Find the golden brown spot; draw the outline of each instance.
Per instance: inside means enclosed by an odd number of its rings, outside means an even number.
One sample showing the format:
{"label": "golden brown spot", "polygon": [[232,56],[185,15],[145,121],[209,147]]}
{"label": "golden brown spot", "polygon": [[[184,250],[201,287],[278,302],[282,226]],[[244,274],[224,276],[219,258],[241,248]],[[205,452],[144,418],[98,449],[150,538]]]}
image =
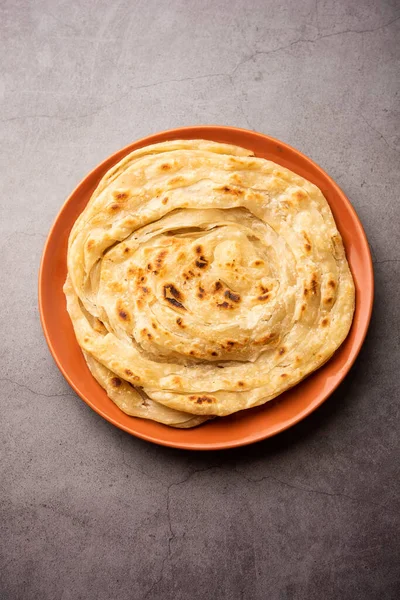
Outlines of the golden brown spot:
{"label": "golden brown spot", "polygon": [[276,334],[274,333],[270,333],[265,336],[254,342],[257,345],[264,345],[269,343],[274,339],[276,338]]}
{"label": "golden brown spot", "polygon": [[224,301],[225,302],[219,303],[217,305],[218,307],[226,309],[233,308],[228,302]]}
{"label": "golden brown spot", "polygon": [[267,301],[269,299],[270,295],[268,293],[263,295],[258,296],[258,298],[256,298],[260,301]]}
{"label": "golden brown spot", "polygon": [[306,251],[309,252],[311,251],[311,244],[307,243],[306,242],[305,246],[304,246]]}
{"label": "golden brown spot", "polygon": [[181,383],[181,381],[180,377],[176,376],[174,376],[172,380],[174,385],[180,385]]}
{"label": "golden brown spot", "polygon": [[300,190],[297,190],[293,195],[294,199],[299,200],[297,201],[305,200],[308,196],[304,191]]}
{"label": "golden brown spot", "polygon": [[127,273],[129,274],[127,275],[134,276],[136,273],[136,269],[133,267],[129,267]]}
{"label": "golden brown spot", "polygon": [[222,344],[220,346],[223,350],[227,350],[229,352],[233,350],[235,346],[237,346],[242,347],[246,345],[245,342],[239,342],[228,340],[226,343],[226,345]]}
{"label": "golden brown spot", "polygon": [[168,183],[169,185],[173,185],[181,183],[184,183],[185,181],[184,177],[180,176],[176,176],[169,180]]}
{"label": "golden brown spot", "polygon": [[157,322],[152,322],[152,325],[153,329],[157,330],[158,328],[157,324],[155,323]]}
{"label": "golden brown spot", "polygon": [[263,263],[263,261],[261,260],[256,260],[254,263],[255,266],[261,266]]}
{"label": "golden brown spot", "polygon": [[241,178],[240,177],[237,173],[234,173],[231,177],[230,179],[235,183],[239,185],[241,185],[243,183]]}
{"label": "golden brown spot", "polygon": [[91,239],[87,242],[86,246],[88,250],[90,250],[94,247],[95,243],[96,242],[92,239]]}
{"label": "golden brown spot", "polygon": [[118,313],[119,317],[124,321],[130,321],[130,316],[128,310],[124,307],[123,303],[119,300],[118,299],[116,306]]}
{"label": "golden brown spot", "polygon": [[216,191],[221,191],[226,193],[230,193],[235,195],[238,196],[242,196],[244,195],[244,191],[240,189],[232,189],[232,188],[228,186],[224,186],[218,190]]}
{"label": "golden brown spot", "polygon": [[240,295],[232,292],[230,290],[226,290],[224,294],[225,297],[236,303],[240,302]]}
{"label": "golden brown spot", "polygon": [[111,380],[111,384],[115,387],[120,387],[122,383],[121,379],[120,379],[117,377],[113,377]]}
{"label": "golden brown spot", "polygon": [[311,241],[306,232],[304,231],[302,231],[303,237],[306,241],[309,246],[310,246],[310,251],[311,249]]}
{"label": "golden brown spot", "polygon": [[237,384],[239,387],[244,387],[245,385],[246,384],[242,381],[238,381]]}
{"label": "golden brown spot", "polygon": [[208,261],[202,254],[195,262],[196,266],[201,269],[206,267],[208,265]]}
{"label": "golden brown spot", "polygon": [[176,288],[173,284],[170,284],[163,287],[168,288],[169,293],[175,298],[179,300],[182,299],[182,294]]}
{"label": "golden brown spot", "polygon": [[165,284],[164,287],[164,298],[171,304],[176,307],[181,309],[186,310],[181,301],[183,300],[183,295],[176,288],[173,284]]}
{"label": "golden brown spot", "polygon": [[335,289],[336,285],[335,281],[333,280],[329,280],[327,284],[329,286],[334,289]]}
{"label": "golden brown spot", "polygon": [[133,372],[129,369],[125,369],[125,371],[124,371],[127,376],[132,376],[133,374]]}
{"label": "golden brown spot", "polygon": [[188,353],[192,356],[195,356],[196,355],[195,351],[192,350]]}
{"label": "golden brown spot", "polygon": [[199,287],[199,291],[197,295],[200,299],[204,299],[203,298],[205,294],[205,290],[200,285]]}
{"label": "golden brown spot", "polygon": [[[243,161],[238,157],[230,156],[228,159],[229,163],[233,166],[241,166],[243,165]],[[248,163],[250,162],[247,162],[247,166],[252,166]]]}
{"label": "golden brown spot", "polygon": [[215,292],[216,292],[222,288],[222,283],[220,281],[216,281],[214,285],[214,288]]}
{"label": "golden brown spot", "polygon": [[211,354],[213,356],[218,356],[218,353],[216,351],[212,351]]}
{"label": "golden brown spot", "polygon": [[279,376],[282,378],[286,378],[288,375],[285,373],[283,373]]}
{"label": "golden brown spot", "polygon": [[317,276],[314,272],[312,275],[310,286],[311,286],[311,291],[314,295],[317,291],[318,283]]}
{"label": "golden brown spot", "polygon": [[160,170],[166,171],[170,170],[172,167],[172,165],[168,163],[163,163],[165,164],[162,164],[160,168],[162,169]]}
{"label": "golden brown spot", "polygon": [[336,259],[338,259],[343,256],[344,250],[343,244],[340,235],[336,234],[330,239],[332,240],[333,248],[333,253]]}
{"label": "golden brown spot", "polygon": [[259,289],[261,293],[261,294],[265,294],[269,292],[269,288],[264,286],[261,284],[259,284]]}
{"label": "golden brown spot", "polygon": [[128,194],[126,192],[120,191],[116,190],[118,191],[114,191],[112,194],[115,199],[120,201],[124,201],[128,198]]}
{"label": "golden brown spot", "polygon": [[301,307],[301,311],[304,312],[305,311],[307,307],[306,304],[303,304]]}
{"label": "golden brown spot", "polygon": [[138,224],[138,219],[136,218],[126,218],[128,219],[124,220],[124,226],[128,227],[133,229],[134,227],[135,229]]}
{"label": "golden brown spot", "polygon": [[183,274],[183,278],[187,281],[193,277],[195,276],[195,274],[194,272],[190,270],[189,272],[184,272]]}
{"label": "golden brown spot", "polygon": [[208,404],[212,404],[214,400],[215,399],[205,396],[201,396],[203,397],[199,397],[196,401],[197,404],[207,403]]}
{"label": "golden brown spot", "polygon": [[286,348],[285,347],[281,347],[278,352],[280,354],[278,355],[282,355],[286,352]]}
{"label": "golden brown spot", "polygon": [[307,297],[309,292],[308,288],[305,287],[303,293],[304,296]]}
{"label": "golden brown spot", "polygon": [[129,254],[130,252],[130,248],[128,247],[127,246],[124,250],[125,255],[126,254]]}
{"label": "golden brown spot", "polygon": [[157,268],[161,268],[163,262],[165,257],[167,256],[168,252],[167,250],[162,250],[158,255],[156,258],[156,264]]}
{"label": "golden brown spot", "polygon": [[329,319],[327,318],[323,318],[321,322],[321,324],[324,328],[325,327],[328,325],[329,321]]}
{"label": "golden brown spot", "polygon": [[184,323],[182,318],[180,317],[179,316],[176,320],[177,325],[183,329],[186,327]]}
{"label": "golden brown spot", "polygon": [[161,200],[162,204],[166,205],[169,199],[166,195],[162,200],[162,202]]}
{"label": "golden brown spot", "polygon": [[149,293],[149,288],[148,288],[144,286],[141,289],[143,293],[144,295],[145,293],[145,295]]}
{"label": "golden brown spot", "polygon": [[93,329],[97,332],[102,334],[107,332],[107,331],[103,323],[100,319],[96,318],[95,319],[93,325]]}
{"label": "golden brown spot", "polygon": [[204,403],[211,404],[216,401],[215,397],[205,396],[207,395],[200,396],[192,395],[188,397],[190,398],[189,399],[197,403],[198,404],[202,404]]}
{"label": "golden brown spot", "polygon": [[333,301],[333,297],[326,297],[328,298],[324,298],[323,303],[327,305],[331,304]]}
{"label": "golden brown spot", "polygon": [[86,344],[89,340],[89,337],[85,336],[84,338],[84,342],[86,342]]}
{"label": "golden brown spot", "polygon": [[120,210],[121,206],[119,204],[115,203],[110,206],[110,210],[113,212],[115,212],[119,210]]}

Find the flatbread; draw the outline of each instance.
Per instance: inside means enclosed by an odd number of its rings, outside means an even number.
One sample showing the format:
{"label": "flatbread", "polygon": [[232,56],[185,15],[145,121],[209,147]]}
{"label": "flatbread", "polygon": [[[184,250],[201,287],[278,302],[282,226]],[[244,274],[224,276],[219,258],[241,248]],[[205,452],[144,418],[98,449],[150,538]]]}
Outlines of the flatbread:
{"label": "flatbread", "polygon": [[[190,421],[191,415],[207,418],[222,416],[265,403],[291,387],[325,363],[345,339],[351,326],[355,302],[354,285],[341,239],[328,204],[317,186],[275,163],[255,156],[244,148],[200,140],[181,140],[149,146],[131,153],[106,174],[70,233],[68,252],[68,279],[64,290],[77,339],[97,380],[123,411],[167,423],[164,413],[161,418],[157,410],[179,411],[179,415],[168,416],[170,426],[182,422],[182,412],[188,415],[187,427],[203,421]],[[148,416],[135,412],[142,401],[155,403]],[[112,381],[121,381],[116,394]]]}

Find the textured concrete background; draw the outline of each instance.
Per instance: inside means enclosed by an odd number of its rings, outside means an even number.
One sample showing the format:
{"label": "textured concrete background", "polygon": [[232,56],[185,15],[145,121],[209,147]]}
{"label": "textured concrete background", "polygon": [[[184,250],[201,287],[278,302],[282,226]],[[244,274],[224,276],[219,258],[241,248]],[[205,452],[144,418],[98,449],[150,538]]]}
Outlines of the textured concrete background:
{"label": "textured concrete background", "polygon": [[[1,199],[1,461],[0,600],[134,600],[141,599],[186,600],[393,599],[399,597],[399,358],[400,254],[399,154],[400,150],[399,59],[400,3],[393,0],[178,1],[29,1],[1,0],[0,5]],[[232,124],[271,134],[302,150],[326,169],[348,194],[365,226],[374,254],[377,295],[371,330],[359,359],[339,391],[306,421],[281,436],[249,448],[213,454],[199,454],[168,450],[135,439],[106,423],[75,396],[58,371],[47,349],[38,319],[36,288],[38,266],[46,234],[64,199],[86,173],[109,154],[139,137],[170,127],[201,123]]]}

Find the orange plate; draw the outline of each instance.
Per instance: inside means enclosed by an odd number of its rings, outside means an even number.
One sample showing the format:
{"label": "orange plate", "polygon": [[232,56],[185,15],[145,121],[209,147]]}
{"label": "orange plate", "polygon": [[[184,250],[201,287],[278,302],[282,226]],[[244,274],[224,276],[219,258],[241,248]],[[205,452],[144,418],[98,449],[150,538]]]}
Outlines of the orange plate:
{"label": "orange plate", "polygon": [[[315,163],[295,149],[268,136],[238,128],[218,126],[195,126],[175,129],[152,135],[136,142],[114,154],[93,170],[75,189],[60,211],[50,232],[44,249],[39,276],[39,308],[45,336],[51,352],[59,368],[71,386],[88,405],[110,422],[129,433],[152,442],[184,449],[211,450],[235,447],[252,443],[274,435],[290,427],[314,411],[335,389],[345,377],[359,353],[369,325],[373,301],[373,270],[369,246],[362,226],[348,199],[332,179]],[[147,145],[174,139],[200,139],[198,138],[238,145],[251,150],[258,156],[277,162],[314,183],[320,188],[330,205],[343,239],[356,287],[356,306],[354,320],[348,337],[328,363],[304,381],[280,396],[278,402],[274,401],[258,408],[245,411],[207,423],[197,428],[186,430],[177,429],[143,419],[128,416],[114,404],[90,374],[76,340],[70,319],[67,313],[65,299],[62,289],[67,274],[66,257],[68,236],[73,224],[86,205],[102,176],[128,153]]]}

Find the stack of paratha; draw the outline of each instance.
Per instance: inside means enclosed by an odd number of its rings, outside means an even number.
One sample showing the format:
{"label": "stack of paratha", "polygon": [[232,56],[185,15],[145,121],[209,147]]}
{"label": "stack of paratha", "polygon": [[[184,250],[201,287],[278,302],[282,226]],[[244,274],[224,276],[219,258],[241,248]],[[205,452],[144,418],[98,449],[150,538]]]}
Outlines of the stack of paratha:
{"label": "stack of paratha", "polygon": [[131,153],[105,175],[70,233],[68,253],[68,276],[65,286],[67,305],[78,341],[91,372],[110,397],[126,414],[151,419],[176,427],[193,427],[208,419],[263,404],[290,388],[327,361],[347,336],[354,312],[354,286],[342,243],[329,207],[321,191],[307,180],[272,162],[257,157],[243,148],[200,140],[180,140],[149,146]]}

